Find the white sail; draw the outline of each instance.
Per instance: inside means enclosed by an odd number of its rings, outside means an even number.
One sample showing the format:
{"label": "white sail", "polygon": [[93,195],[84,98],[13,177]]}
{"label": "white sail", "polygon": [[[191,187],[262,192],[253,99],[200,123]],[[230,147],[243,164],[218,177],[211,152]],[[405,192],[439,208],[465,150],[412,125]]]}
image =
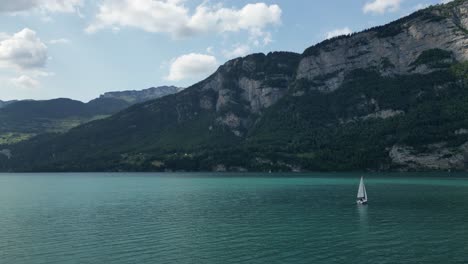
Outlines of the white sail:
{"label": "white sail", "polygon": [[366,189],[364,183],[363,177],[361,177],[361,179],[358,191],[357,197],[358,199],[362,199],[367,200],[367,196]]}

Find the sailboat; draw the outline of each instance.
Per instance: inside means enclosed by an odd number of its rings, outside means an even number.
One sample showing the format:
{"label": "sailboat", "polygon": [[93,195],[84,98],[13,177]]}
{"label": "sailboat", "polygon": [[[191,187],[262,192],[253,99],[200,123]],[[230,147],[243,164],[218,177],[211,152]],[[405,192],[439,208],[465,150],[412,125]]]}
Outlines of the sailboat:
{"label": "sailboat", "polygon": [[363,177],[361,177],[360,183],[357,196],[357,204],[361,205],[365,205],[368,203],[368,199],[366,190]]}

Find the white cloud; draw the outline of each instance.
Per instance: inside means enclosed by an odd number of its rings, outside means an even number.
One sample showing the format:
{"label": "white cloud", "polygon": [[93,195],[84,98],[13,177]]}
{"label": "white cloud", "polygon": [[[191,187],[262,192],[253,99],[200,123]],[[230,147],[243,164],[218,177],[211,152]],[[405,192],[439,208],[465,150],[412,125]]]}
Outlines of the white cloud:
{"label": "white cloud", "polygon": [[403,0],[374,0],[371,2],[366,3],[363,9],[364,13],[384,14],[385,13],[389,11],[392,12],[397,11],[400,7],[401,4]]}
{"label": "white cloud", "polygon": [[10,35],[6,34],[8,33],[0,32],[0,41],[1,41],[10,37]]}
{"label": "white cloud", "polygon": [[221,32],[237,32],[242,30],[257,31],[265,28],[270,25],[280,24],[282,11],[278,5],[271,5],[269,6],[264,3],[258,3],[254,4],[247,4],[242,9],[238,10],[226,8],[210,7],[203,5],[198,6],[194,15],[189,19],[188,28],[196,32],[210,32],[214,31]]}
{"label": "white cloud", "polygon": [[67,44],[71,42],[69,39],[63,38],[59,38],[61,39],[54,39],[49,41],[49,44]]}
{"label": "white cloud", "polygon": [[63,12],[67,13],[76,12],[78,8],[83,5],[83,0],[0,0],[0,12],[21,12],[36,9],[47,12]]}
{"label": "white cloud", "polygon": [[121,27],[134,27],[142,29],[148,32],[174,32],[179,31],[182,26],[187,23],[188,10],[177,0],[156,1],[150,0],[105,0],[99,5],[99,10],[94,22],[85,29],[89,34],[106,28]]}
{"label": "white cloud", "polygon": [[99,7],[99,11],[94,21],[86,28],[86,32],[90,33],[94,33],[100,30],[116,27],[132,27],[141,29],[148,32],[157,33],[166,33],[178,38],[209,33],[218,33],[247,31],[254,34],[264,33],[261,35],[266,35],[264,42],[269,42],[272,37],[263,32],[268,26],[281,24],[282,9],[277,5],[268,5],[264,3],[248,4],[241,9],[225,8],[219,5],[208,6],[207,1],[197,7],[193,12],[184,5],[184,0],[104,0]]}
{"label": "white cloud", "polygon": [[0,42],[0,67],[14,67],[22,70],[35,69],[44,67],[48,58],[47,46],[40,40],[35,31],[25,28],[19,32],[1,41]]}
{"label": "white cloud", "polygon": [[214,56],[203,54],[194,53],[190,53],[179,57],[174,59],[171,65],[169,74],[166,78],[172,81],[180,81],[185,79],[194,78],[203,78],[215,71],[219,64],[217,60]]}
{"label": "white cloud", "polygon": [[326,33],[326,38],[328,39],[339,36],[343,35],[347,35],[352,33],[353,32],[349,27],[345,27],[343,28],[337,29],[330,31]]}
{"label": "white cloud", "polygon": [[248,54],[251,50],[249,46],[247,45],[238,45],[240,44],[233,46],[232,50],[227,50],[223,51],[223,55],[227,58],[230,59],[244,56]]}
{"label": "white cloud", "polygon": [[13,86],[17,88],[26,89],[36,88],[40,86],[40,82],[37,80],[30,77],[26,75],[21,75],[20,77],[11,79],[10,81]]}

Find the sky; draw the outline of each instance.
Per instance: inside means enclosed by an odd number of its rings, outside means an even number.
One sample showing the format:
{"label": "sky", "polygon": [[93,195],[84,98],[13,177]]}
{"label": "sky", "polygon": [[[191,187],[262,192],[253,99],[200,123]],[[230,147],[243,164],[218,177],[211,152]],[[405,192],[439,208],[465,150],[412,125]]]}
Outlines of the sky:
{"label": "sky", "polygon": [[285,51],[302,52],[308,47],[333,36],[347,34],[390,22],[429,5],[440,4],[443,0],[294,0],[120,0],[0,0],[0,100],[70,98],[87,102],[107,91],[139,90],[155,86],[172,85],[187,87],[207,77],[228,60],[255,52]]}

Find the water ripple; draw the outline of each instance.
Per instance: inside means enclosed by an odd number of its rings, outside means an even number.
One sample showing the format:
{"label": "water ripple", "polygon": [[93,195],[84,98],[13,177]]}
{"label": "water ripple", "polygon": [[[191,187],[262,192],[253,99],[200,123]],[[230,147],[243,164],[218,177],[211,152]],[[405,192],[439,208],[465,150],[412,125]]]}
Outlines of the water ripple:
{"label": "water ripple", "polygon": [[367,181],[371,204],[367,207],[357,207],[353,202],[357,184],[355,178],[300,178],[176,177],[150,177],[127,174],[123,176],[77,175],[71,177],[64,175],[19,176],[0,174],[0,263],[48,264],[89,263],[141,264],[150,263],[253,263],[377,263],[381,264],[400,263],[468,263],[468,223],[468,186],[465,179],[376,179]]}

